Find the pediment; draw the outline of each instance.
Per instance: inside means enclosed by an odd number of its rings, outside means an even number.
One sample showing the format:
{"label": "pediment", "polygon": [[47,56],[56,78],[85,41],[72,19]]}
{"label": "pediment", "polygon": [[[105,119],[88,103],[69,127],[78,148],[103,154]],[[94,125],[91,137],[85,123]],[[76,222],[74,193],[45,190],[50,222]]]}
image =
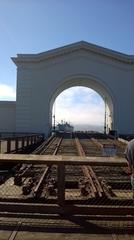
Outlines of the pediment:
{"label": "pediment", "polygon": [[18,66],[19,64],[24,63],[36,63],[44,61],[62,56],[65,56],[73,53],[82,51],[82,52],[98,54],[98,56],[109,58],[109,59],[121,62],[128,64],[134,64],[134,55],[129,55],[118,52],[105,48],[83,41],[79,41],[81,42],[78,42],[71,44],[58,48],[54,49],[44,52],[36,54],[17,54],[17,57],[12,57],[13,62]]}

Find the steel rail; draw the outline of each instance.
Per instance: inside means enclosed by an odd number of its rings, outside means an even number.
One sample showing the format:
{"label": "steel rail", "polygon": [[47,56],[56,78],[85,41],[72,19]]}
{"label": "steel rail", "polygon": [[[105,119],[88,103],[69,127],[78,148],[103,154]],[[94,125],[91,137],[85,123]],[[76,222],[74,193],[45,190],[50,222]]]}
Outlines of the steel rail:
{"label": "steel rail", "polygon": [[[48,166],[47,166],[44,171],[42,175],[38,181],[38,182],[36,186],[32,192],[32,195],[35,197],[39,196],[40,193],[41,195],[41,191],[40,191],[42,187],[44,182],[48,175],[51,170],[52,166],[52,164]],[[60,138],[53,153],[53,155],[56,155],[58,152],[58,150],[60,146],[63,139],[64,138]],[[52,139],[47,147],[48,149],[48,146],[52,145],[54,140],[56,139]],[[43,155],[44,151],[44,149],[42,152]]]}
{"label": "steel rail", "polygon": [[29,171],[30,168],[31,170],[32,164],[23,164],[21,168],[19,170],[17,174],[15,174],[14,179],[14,184],[17,185],[21,185],[22,181],[22,177]]}
{"label": "steel rail", "polygon": [[57,145],[56,146],[55,150],[54,151],[53,155],[57,155],[59,148],[62,142],[63,138],[60,138]]}
{"label": "steel rail", "polygon": [[[115,194],[112,189],[109,185],[107,185],[106,181],[102,180],[101,183],[99,182],[97,177],[95,173],[91,167],[92,166],[90,166],[85,167],[89,170],[89,174],[92,179],[93,182],[95,187],[96,187],[97,193],[99,197],[105,196],[109,198],[114,197],[115,197]],[[78,144],[79,148],[79,152],[81,152],[81,155],[86,156],[83,148],[82,145],[81,145],[79,140],[77,139]],[[90,139],[99,147],[97,148],[103,148],[103,144],[102,144],[97,140],[93,138]],[[111,142],[111,139],[110,140]]]}
{"label": "steel rail", "polygon": [[52,141],[56,138],[54,134],[53,136],[51,136],[46,140],[37,148],[31,153],[34,154],[42,154],[43,151],[45,147],[46,147],[50,144],[48,143],[52,143],[50,142]]}
{"label": "steel rail", "polygon": [[[89,180],[89,181],[91,188],[92,195],[95,197],[98,193],[99,197],[102,197],[103,193],[103,190],[98,180],[98,179],[91,166],[85,167],[87,166],[82,166],[82,169],[84,174]],[[78,138],[76,137],[75,136],[75,141],[78,152],[80,156],[86,156],[85,152]]]}
{"label": "steel rail", "polygon": [[93,138],[91,138],[92,141],[99,149],[103,149],[103,144],[100,143],[97,139]]}
{"label": "steel rail", "polygon": [[[36,188],[32,190],[32,194],[35,198],[38,194],[38,192],[39,192],[42,185],[46,176],[47,176],[49,169],[49,167],[47,166],[44,171],[37,184],[36,187],[33,185],[35,184],[35,180],[31,179],[25,184],[27,185],[24,185],[22,189],[23,189],[23,194],[29,194],[31,192],[31,188],[33,188],[34,187]],[[44,152],[44,147],[48,148],[50,144],[51,143],[55,140],[55,136],[51,136],[51,137],[46,140],[48,141],[44,141],[41,145],[42,146],[40,146],[31,153],[36,154],[42,155]],[[30,164],[30,166],[33,166],[33,164]]]}
{"label": "steel rail", "polygon": [[47,166],[44,171],[37,184],[35,188],[32,192],[33,196],[36,197],[38,196],[36,195],[38,195],[44,181],[50,169],[48,168],[51,168]]}

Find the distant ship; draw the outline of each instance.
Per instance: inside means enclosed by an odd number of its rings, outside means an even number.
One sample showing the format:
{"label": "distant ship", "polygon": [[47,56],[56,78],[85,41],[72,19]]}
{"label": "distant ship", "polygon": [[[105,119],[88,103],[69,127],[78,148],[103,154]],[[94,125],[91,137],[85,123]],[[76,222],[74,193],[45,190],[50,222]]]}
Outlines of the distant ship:
{"label": "distant ship", "polygon": [[74,127],[69,124],[71,123],[61,121],[61,123],[58,123],[56,127],[55,126],[55,131],[58,132],[66,132],[70,133],[74,131]]}

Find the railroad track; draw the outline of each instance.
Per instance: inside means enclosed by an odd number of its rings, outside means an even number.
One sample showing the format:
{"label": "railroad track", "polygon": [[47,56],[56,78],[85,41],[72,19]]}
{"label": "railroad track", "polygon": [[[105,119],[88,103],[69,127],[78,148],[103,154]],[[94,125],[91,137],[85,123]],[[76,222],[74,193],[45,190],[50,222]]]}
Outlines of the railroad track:
{"label": "railroad track", "polygon": [[[127,228],[126,220],[129,220],[133,229],[134,211],[132,194],[130,182],[130,177],[126,175],[121,167],[107,166],[92,166],[94,167],[83,165],[65,165],[65,200],[62,204],[62,196],[59,202],[59,186],[64,187],[64,185],[59,180],[59,165],[43,164],[35,164],[16,164],[6,167],[8,166],[1,165],[0,176],[0,196],[1,216],[14,217],[22,216],[23,217],[40,217],[45,215],[54,214],[63,218],[63,216],[75,215],[76,217],[84,215],[84,217],[89,215],[89,219],[99,220],[100,226],[104,219],[107,224],[110,218],[111,229],[115,223],[120,226],[120,221],[122,218],[122,229]],[[82,157],[88,157],[103,156],[103,144],[116,145],[117,149],[116,156],[123,156],[125,145],[118,141],[103,137],[99,135],[96,136],[92,134],[79,134],[73,134],[71,138],[67,138],[63,136],[52,136],[41,144],[41,145],[32,152],[32,154],[45,155],[49,158],[49,156],[61,155],[70,156],[70,161],[72,157],[78,156]]]}
{"label": "railroad track", "polygon": [[[104,203],[118,201],[118,200],[124,203],[125,201],[129,204],[131,204],[131,197],[127,199],[124,196],[124,200],[117,196],[116,190],[123,191],[123,186],[125,186],[125,189],[130,191],[131,188],[129,180],[129,176],[124,176],[122,170],[113,168],[103,167],[78,166],[66,166],[66,199],[70,201],[83,202],[83,201],[92,202],[98,205],[101,200],[105,200]],[[5,172],[2,176],[6,175],[5,180],[3,177],[3,186],[1,183],[0,188],[4,187],[4,182],[6,185],[7,179],[12,179],[11,184],[16,186],[21,190],[21,194],[18,194],[18,198],[15,196],[19,201],[28,201],[28,199],[35,199],[38,201],[50,201],[56,202],[57,196],[57,167],[53,165],[45,165],[23,164],[12,171],[11,175]],[[115,144],[114,140],[108,139],[94,139],[93,136],[84,136],[84,140],[80,134],[73,134],[71,138],[64,138],[64,136],[60,137],[55,136],[51,136],[48,140],[43,142],[36,150],[31,153],[36,154],[55,155],[86,156],[102,156],[102,145],[108,143]],[[116,139],[116,145],[123,149],[122,145]],[[7,198],[7,200],[14,199],[14,194],[11,198],[11,192]],[[5,196],[1,194],[0,198],[6,200],[6,198]]]}
{"label": "railroad track", "polygon": [[[55,189],[55,182],[54,178],[51,178],[51,173],[54,167],[55,166],[47,165],[37,165],[35,166],[31,164],[23,164],[23,165],[20,169],[16,174],[14,178],[14,184],[19,185],[23,185],[22,187],[22,191],[24,195],[29,195],[30,193],[30,197],[39,198],[43,191],[45,197],[47,197],[47,195],[55,192],[54,187]],[[63,138],[58,138],[54,136],[51,136],[48,140],[43,142],[40,147],[38,147],[34,152],[33,150],[33,154],[41,154],[39,155],[47,154],[56,155],[61,144]],[[34,169],[32,176],[33,177],[28,178],[27,176],[29,175],[29,171]],[[24,178],[25,176],[25,180],[23,180]]]}

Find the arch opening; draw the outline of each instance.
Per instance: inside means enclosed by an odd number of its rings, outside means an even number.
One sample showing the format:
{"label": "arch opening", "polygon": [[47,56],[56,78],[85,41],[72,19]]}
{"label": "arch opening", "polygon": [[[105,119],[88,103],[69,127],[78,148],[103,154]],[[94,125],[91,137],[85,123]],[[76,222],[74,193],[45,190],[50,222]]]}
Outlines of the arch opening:
{"label": "arch opening", "polygon": [[[50,108],[49,113],[50,125],[51,131],[53,127],[55,128],[56,123],[61,120],[66,122],[70,122],[74,126],[74,130],[83,130],[88,131],[92,130],[107,133],[111,130],[114,129],[113,124],[113,103],[112,98],[109,93],[107,89],[101,84],[94,80],[82,78],[74,78],[69,81],[65,82],[58,87],[53,94],[50,101]],[[69,104],[72,104],[70,110],[72,114],[66,112],[64,107],[69,109]],[[83,113],[82,108],[85,108]],[[56,109],[58,104],[58,110]],[[60,110],[63,112],[60,114]],[[61,104],[61,109],[59,108]],[[86,120],[85,122],[85,118],[87,118]]]}

